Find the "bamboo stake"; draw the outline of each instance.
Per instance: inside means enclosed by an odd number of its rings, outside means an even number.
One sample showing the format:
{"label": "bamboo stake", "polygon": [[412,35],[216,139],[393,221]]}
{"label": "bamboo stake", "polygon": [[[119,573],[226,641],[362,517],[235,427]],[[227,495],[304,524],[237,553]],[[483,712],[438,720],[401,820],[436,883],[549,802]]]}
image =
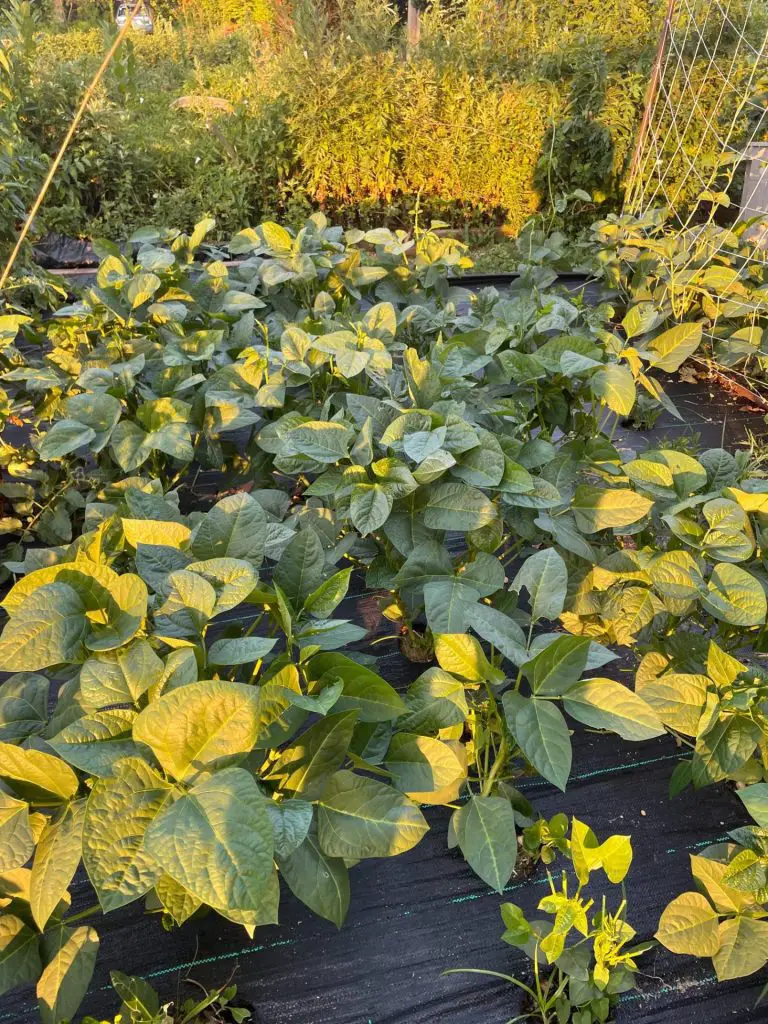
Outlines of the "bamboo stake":
{"label": "bamboo stake", "polygon": [[635,187],[635,178],[638,170],[643,148],[650,124],[651,113],[656,97],[661,76],[661,65],[666,49],[677,4],[677,0],[668,0],[667,9],[658,44],[650,81],[646,93],[644,104],[644,110],[628,178],[627,197],[625,201],[625,206],[631,206],[632,193]]}
{"label": "bamboo stake", "polygon": [[35,201],[27,217],[16,244],[0,277],[0,293],[5,286],[18,256],[29,233],[31,226],[41,207],[67,150],[98,85],[103,77],[120,45],[130,29],[134,17],[144,5],[145,0],[136,0],[136,2],[83,96],[82,100],[51,166]]}

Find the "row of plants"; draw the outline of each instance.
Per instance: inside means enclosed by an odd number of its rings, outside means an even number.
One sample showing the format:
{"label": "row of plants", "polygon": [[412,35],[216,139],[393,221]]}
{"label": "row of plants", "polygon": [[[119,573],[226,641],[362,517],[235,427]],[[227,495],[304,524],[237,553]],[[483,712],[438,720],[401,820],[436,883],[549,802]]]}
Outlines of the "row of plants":
{"label": "row of plants", "polygon": [[[33,982],[45,1024],[72,1018],[90,982],[99,946],[91,918],[141,900],[171,928],[210,911],[253,930],[278,920],[281,882],[314,912],[341,926],[357,862],[410,851],[429,829],[422,805],[452,806],[447,841],[485,883],[502,892],[522,855],[549,863],[557,851],[571,854],[578,879],[600,865],[618,883],[629,864],[626,836],[599,843],[584,825],[543,820],[516,785],[534,773],[565,791],[571,767],[571,732],[580,725],[636,742],[668,734],[693,751],[671,778],[672,791],[715,783],[765,785],[765,678],[756,664],[766,625],[764,546],[768,483],[744,453],[649,451],[632,460],[611,442],[611,424],[633,412],[639,394],[673,409],[655,374],[677,369],[692,350],[691,327],[652,324],[639,302],[619,322],[611,305],[590,306],[557,293],[548,268],[531,266],[508,298],[490,289],[475,296],[450,280],[470,264],[463,245],[435,231],[341,230],[317,213],[295,234],[271,221],[237,233],[227,247],[242,259],[228,266],[205,242],[215,225],[205,220],[190,234],[141,229],[124,249],[103,242],[96,283],[45,318],[10,309],[2,318],[4,569],[7,575],[0,669],[13,674],[0,686],[0,991]],[[557,971],[536,996],[581,1024],[606,1018],[612,999],[631,981],[633,955],[623,907],[580,927],[589,911],[580,890],[547,898],[563,943],[571,921],[588,942],[567,970],[565,946],[538,929],[535,940]],[[362,585],[374,591],[407,656],[428,666],[403,693],[380,674],[364,628],[341,612],[343,599]],[[730,978],[756,969],[747,925],[729,945]],[[633,688],[609,675],[617,653],[642,649]],[[82,863],[98,901],[92,908],[72,906],[71,883]],[[203,469],[217,470],[228,493],[210,504],[195,489]],[[696,908],[683,909],[677,932],[696,932]],[[681,942],[663,920],[657,937],[672,949]],[[735,917],[760,920],[752,900]],[[509,910],[516,936],[528,926]]]}
{"label": "row of plants", "polygon": [[[171,6],[159,9],[155,34],[130,38],[112,66],[71,147],[37,227],[74,236],[126,238],[140,223],[177,224],[190,231],[196,219],[213,212],[223,233],[272,215],[298,225],[316,205],[360,224],[395,223],[409,225],[416,196],[432,215],[460,224],[505,222],[515,233],[539,207],[559,217],[562,196],[580,188],[590,194],[580,224],[619,206],[665,6],[656,0],[598,6],[591,0],[570,4],[464,2],[426,5],[419,48],[405,61],[405,29],[396,11],[382,0],[360,0],[341,6],[321,0],[297,0],[270,21],[241,20],[235,28],[207,29],[204,9],[219,9],[226,21],[225,5],[194,1],[179,12],[198,7],[203,18],[174,21]],[[24,142],[43,164],[57,150],[86,83],[97,68],[113,29],[75,21],[62,32],[36,20],[37,6],[14,0],[3,36],[17,57],[16,99]],[[727,133],[733,111],[723,99],[719,76],[728,77],[736,97],[754,81],[755,64],[747,43],[761,46],[765,25],[744,0],[728,8],[735,24],[744,18],[746,38],[707,40],[719,52],[711,62],[691,47],[689,76],[700,102],[678,129],[681,144],[670,148],[668,173],[680,187],[680,207],[693,203],[699,193],[682,152],[688,145],[711,164],[719,158],[713,135]],[[734,129],[736,135],[748,129],[746,113]]]}

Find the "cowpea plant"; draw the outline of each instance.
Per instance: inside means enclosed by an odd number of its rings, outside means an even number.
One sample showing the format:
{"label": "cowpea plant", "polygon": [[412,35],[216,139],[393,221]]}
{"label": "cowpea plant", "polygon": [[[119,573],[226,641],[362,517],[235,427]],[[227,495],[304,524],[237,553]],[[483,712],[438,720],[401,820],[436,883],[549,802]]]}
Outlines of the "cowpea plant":
{"label": "cowpea plant", "polygon": [[571,822],[569,839],[567,817],[560,827],[557,851],[571,862],[576,884],[573,889],[567,872],[563,871],[559,884],[548,871],[550,891],[539,902],[538,909],[553,918],[528,920],[520,906],[505,902],[500,908],[505,930],[501,937],[503,941],[524,951],[532,962],[533,978],[529,984],[516,977],[495,971],[462,968],[444,973],[476,973],[504,980],[522,991],[528,1004],[515,1021],[530,1019],[546,1024],[592,1024],[608,1020],[620,994],[634,989],[638,958],[652,946],[653,942],[633,943],[636,933],[627,920],[627,902],[622,890],[622,898],[615,910],[609,910],[605,895],[598,906],[583,891],[593,873],[601,869],[611,884],[621,885],[631,865],[633,853],[629,836],[613,835],[600,844],[591,828],[574,817]]}
{"label": "cowpea plant", "polygon": [[691,872],[696,889],[677,896],[665,909],[660,919],[656,936],[659,942],[674,953],[711,958],[718,980],[725,981],[750,975],[761,969],[768,960],[768,784],[761,782],[740,790],[739,795],[756,823],[730,831],[728,841],[713,844],[691,858]]}
{"label": "cowpea plant", "polygon": [[[0,667],[15,672],[0,688],[0,855],[0,990],[36,981],[42,1020],[57,1023],[74,1015],[92,974],[99,938],[85,919],[143,898],[175,925],[207,907],[249,929],[278,920],[279,875],[312,910],[341,925],[349,902],[348,867],[362,858],[395,855],[415,846],[428,827],[409,791],[431,790],[433,773],[408,702],[370,668],[333,650],[362,634],[362,630],[332,616],[348,585],[349,572],[333,573],[333,556],[310,525],[285,526],[274,513],[273,496],[237,494],[222,500],[210,512],[185,518],[151,483],[135,481],[89,512],[99,522],[69,550],[48,552],[49,564],[24,574],[3,600],[9,619],[0,638]],[[95,909],[70,911],[69,886],[81,860],[99,901]],[[226,626],[226,616],[236,611],[241,622],[248,603],[281,628],[276,636]],[[389,723],[390,769],[361,775],[369,748]],[[424,740],[437,765],[450,762],[457,776],[463,772],[460,760],[442,740]],[[266,587],[258,576],[265,554],[274,564]]]}

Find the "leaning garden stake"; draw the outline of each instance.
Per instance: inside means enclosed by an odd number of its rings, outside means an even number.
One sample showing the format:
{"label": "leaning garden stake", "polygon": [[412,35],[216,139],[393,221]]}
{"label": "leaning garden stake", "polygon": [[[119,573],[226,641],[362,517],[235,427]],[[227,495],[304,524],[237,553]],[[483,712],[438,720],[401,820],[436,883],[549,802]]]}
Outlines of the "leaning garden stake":
{"label": "leaning garden stake", "polygon": [[51,165],[38,195],[29,212],[19,236],[0,277],[0,292],[4,288],[33,222],[39,211],[61,163],[94,93],[133,22],[133,18],[143,5],[144,0],[137,0],[123,26],[117,35],[85,92],[79,106],[61,145]]}

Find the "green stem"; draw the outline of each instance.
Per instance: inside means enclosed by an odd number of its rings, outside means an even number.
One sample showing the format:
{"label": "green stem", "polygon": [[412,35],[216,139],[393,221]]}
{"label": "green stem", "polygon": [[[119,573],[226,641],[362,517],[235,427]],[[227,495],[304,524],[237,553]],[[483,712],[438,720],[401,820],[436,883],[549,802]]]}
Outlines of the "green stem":
{"label": "green stem", "polygon": [[101,905],[97,903],[76,914],[66,918],[62,921],[65,925],[69,925],[96,915],[102,913]]}
{"label": "green stem", "polygon": [[498,752],[490,771],[482,786],[481,796],[489,796],[498,775],[506,759],[508,748],[506,735],[503,730],[501,740]]}

